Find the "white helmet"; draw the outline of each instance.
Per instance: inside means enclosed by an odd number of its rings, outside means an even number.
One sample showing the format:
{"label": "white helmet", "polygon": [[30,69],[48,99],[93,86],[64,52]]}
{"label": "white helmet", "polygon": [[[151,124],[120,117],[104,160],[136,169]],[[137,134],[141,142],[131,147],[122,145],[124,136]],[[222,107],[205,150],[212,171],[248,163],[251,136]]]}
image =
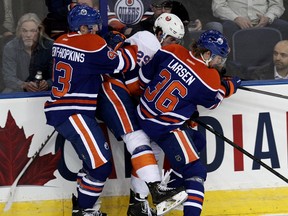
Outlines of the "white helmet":
{"label": "white helmet", "polygon": [[182,22],[179,17],[174,14],[168,13],[163,13],[155,20],[153,29],[155,33],[157,27],[159,27],[161,28],[163,32],[162,39],[164,39],[169,35],[173,37],[178,39],[182,39],[184,37],[185,29],[184,31],[184,26]]}

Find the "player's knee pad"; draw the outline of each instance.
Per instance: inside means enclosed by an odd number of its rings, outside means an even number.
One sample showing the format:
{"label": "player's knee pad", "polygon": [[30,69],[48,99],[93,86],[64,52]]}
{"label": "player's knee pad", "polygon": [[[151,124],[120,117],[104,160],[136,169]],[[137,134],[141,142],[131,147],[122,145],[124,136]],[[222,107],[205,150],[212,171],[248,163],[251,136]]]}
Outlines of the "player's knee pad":
{"label": "player's knee pad", "polygon": [[107,178],[108,178],[112,171],[112,163],[110,159],[109,161],[101,166],[94,169],[87,169],[87,167],[84,167],[86,171],[92,178],[97,180],[105,182]]}
{"label": "player's knee pad", "polygon": [[[206,179],[207,175],[207,170],[203,163],[202,163],[199,159],[193,162],[188,164],[181,168],[181,173],[185,181],[186,180],[196,180],[203,179],[203,183]],[[200,179],[197,179],[198,178]]]}
{"label": "player's knee pad", "polygon": [[143,130],[139,130],[123,135],[122,138],[126,145],[128,152],[132,155],[135,150],[136,149],[141,146],[149,146],[151,149],[150,145],[150,141],[149,137],[145,134]]}

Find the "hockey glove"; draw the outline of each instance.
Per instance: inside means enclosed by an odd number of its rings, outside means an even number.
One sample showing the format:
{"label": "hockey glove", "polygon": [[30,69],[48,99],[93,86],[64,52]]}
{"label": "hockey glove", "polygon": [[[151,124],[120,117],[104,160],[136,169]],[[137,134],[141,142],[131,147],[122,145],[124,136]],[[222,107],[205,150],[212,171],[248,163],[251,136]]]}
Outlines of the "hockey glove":
{"label": "hockey glove", "polygon": [[126,38],[123,34],[117,31],[109,31],[105,36],[104,34],[104,38],[108,46],[114,50],[115,51],[116,51],[123,46],[124,43]]}
{"label": "hockey glove", "polygon": [[237,76],[229,77],[225,76],[227,77],[225,77],[221,80],[221,84],[225,87],[226,91],[225,97],[228,97],[235,93],[236,93],[236,92],[238,88],[241,84],[241,79],[238,77]]}
{"label": "hockey glove", "polygon": [[189,120],[186,121],[187,125],[192,128],[197,127],[195,126],[199,126],[198,125],[194,120],[198,118],[199,117],[199,113],[198,110],[195,110],[191,116]]}

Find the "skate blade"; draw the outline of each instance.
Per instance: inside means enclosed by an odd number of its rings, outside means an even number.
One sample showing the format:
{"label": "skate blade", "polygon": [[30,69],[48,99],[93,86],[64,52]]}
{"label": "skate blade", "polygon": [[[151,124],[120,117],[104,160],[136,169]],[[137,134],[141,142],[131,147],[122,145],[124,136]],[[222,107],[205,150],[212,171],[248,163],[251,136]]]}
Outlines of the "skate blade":
{"label": "skate blade", "polygon": [[168,212],[182,203],[187,199],[188,195],[185,191],[182,191],[172,197],[171,199],[167,200],[166,200],[162,202],[157,205],[156,206],[157,212],[157,216],[160,216]]}

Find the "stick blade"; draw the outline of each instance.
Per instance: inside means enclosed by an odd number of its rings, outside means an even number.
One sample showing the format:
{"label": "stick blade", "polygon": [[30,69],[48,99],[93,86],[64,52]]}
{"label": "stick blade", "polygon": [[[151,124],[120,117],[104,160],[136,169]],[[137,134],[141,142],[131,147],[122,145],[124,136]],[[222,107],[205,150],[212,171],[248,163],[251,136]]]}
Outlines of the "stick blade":
{"label": "stick blade", "polygon": [[15,192],[16,186],[13,187],[12,185],[9,193],[8,198],[8,199],[6,203],[4,208],[4,212],[8,211],[8,209],[9,211],[12,205],[13,200]]}

